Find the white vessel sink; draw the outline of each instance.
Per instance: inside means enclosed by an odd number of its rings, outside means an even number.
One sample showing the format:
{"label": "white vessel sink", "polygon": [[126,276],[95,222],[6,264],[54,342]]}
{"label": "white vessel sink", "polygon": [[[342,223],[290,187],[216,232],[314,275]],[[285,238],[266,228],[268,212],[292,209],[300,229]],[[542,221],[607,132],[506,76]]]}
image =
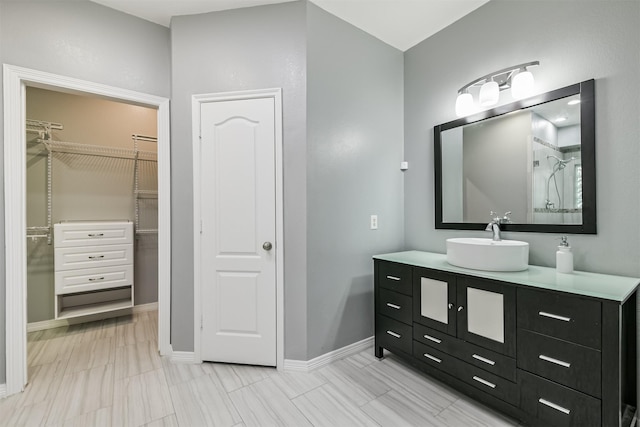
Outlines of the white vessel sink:
{"label": "white vessel sink", "polygon": [[496,241],[486,238],[451,238],[446,240],[447,251],[446,258],[448,263],[460,267],[488,271],[521,271],[528,269],[529,249],[529,244],[526,242],[511,240],[504,240]]}

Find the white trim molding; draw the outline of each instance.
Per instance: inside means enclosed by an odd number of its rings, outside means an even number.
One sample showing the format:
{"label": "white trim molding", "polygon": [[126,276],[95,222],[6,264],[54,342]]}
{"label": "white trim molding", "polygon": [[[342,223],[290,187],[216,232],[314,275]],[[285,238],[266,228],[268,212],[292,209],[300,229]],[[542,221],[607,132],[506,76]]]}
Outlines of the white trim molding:
{"label": "white trim molding", "polygon": [[25,133],[26,87],[33,86],[70,93],[95,95],[104,98],[157,109],[158,119],[158,307],[159,314],[158,341],[160,354],[171,354],[170,337],[170,280],[171,274],[170,181],[169,100],[165,98],[17,66],[3,64],[4,140],[4,199],[5,230],[6,340],[6,394],[10,395],[22,391],[27,380],[26,354],[26,256],[26,137]]}
{"label": "white trim molding", "polygon": [[53,319],[36,322],[27,323],[27,333],[67,326],[70,325],[95,321],[123,316],[130,314],[134,314],[158,310],[158,303],[156,302],[146,304],[136,305],[130,308],[85,316],[81,317],[65,319]]}
{"label": "white trim molding", "polygon": [[370,337],[317,357],[308,361],[303,361],[287,359],[284,362],[284,372],[309,372],[327,365],[333,362],[358,353],[374,346],[374,336]]}
{"label": "white trim molding", "polygon": [[[194,201],[193,206],[194,224],[200,224],[201,218],[200,185],[200,159],[199,155],[200,139],[200,108],[202,103],[235,100],[242,100],[262,98],[274,98],[275,133],[275,163],[276,185],[276,240],[275,245],[276,263],[276,366],[278,370],[284,370],[284,265],[283,174],[283,139],[282,116],[282,88],[277,88],[192,95],[193,178],[193,187]],[[194,226],[194,344],[195,362],[202,362],[201,349],[201,323],[202,303],[201,299],[200,232],[199,227]]]}
{"label": "white trim molding", "polygon": [[0,399],[1,399],[7,396],[7,388],[6,383],[4,384],[0,384]]}
{"label": "white trim molding", "polygon": [[173,351],[170,358],[170,361],[175,364],[198,364],[202,361],[197,361],[194,352],[177,351]]}

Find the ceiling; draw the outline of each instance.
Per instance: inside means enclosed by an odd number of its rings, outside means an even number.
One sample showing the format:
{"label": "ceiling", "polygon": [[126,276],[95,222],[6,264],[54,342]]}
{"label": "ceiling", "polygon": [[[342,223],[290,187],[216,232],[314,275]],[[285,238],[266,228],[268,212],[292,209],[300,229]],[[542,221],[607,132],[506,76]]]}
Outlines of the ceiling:
{"label": "ceiling", "polygon": [[[403,52],[444,28],[490,0],[310,0],[316,5]],[[262,5],[287,2],[293,0],[91,0],[96,3],[169,27],[171,17]]]}

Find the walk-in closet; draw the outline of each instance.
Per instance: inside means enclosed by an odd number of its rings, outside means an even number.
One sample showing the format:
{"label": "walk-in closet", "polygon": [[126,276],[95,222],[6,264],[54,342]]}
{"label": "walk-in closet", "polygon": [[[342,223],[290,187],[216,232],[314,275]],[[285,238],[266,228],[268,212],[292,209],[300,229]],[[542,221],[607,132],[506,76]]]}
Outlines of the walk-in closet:
{"label": "walk-in closet", "polygon": [[27,166],[26,180],[27,246],[27,330],[31,332],[129,314],[136,308],[142,311],[155,309],[158,294],[157,275],[158,268],[157,227],[157,110],[81,94],[74,94],[27,86],[26,100]]}

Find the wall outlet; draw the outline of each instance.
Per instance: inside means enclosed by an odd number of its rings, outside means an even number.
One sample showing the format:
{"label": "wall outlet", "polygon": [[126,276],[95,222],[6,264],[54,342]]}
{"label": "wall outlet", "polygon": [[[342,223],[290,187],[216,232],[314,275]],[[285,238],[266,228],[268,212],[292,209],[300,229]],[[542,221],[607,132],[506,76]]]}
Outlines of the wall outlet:
{"label": "wall outlet", "polygon": [[370,228],[371,230],[375,230],[378,229],[378,219],[377,215],[371,215],[370,218]]}

